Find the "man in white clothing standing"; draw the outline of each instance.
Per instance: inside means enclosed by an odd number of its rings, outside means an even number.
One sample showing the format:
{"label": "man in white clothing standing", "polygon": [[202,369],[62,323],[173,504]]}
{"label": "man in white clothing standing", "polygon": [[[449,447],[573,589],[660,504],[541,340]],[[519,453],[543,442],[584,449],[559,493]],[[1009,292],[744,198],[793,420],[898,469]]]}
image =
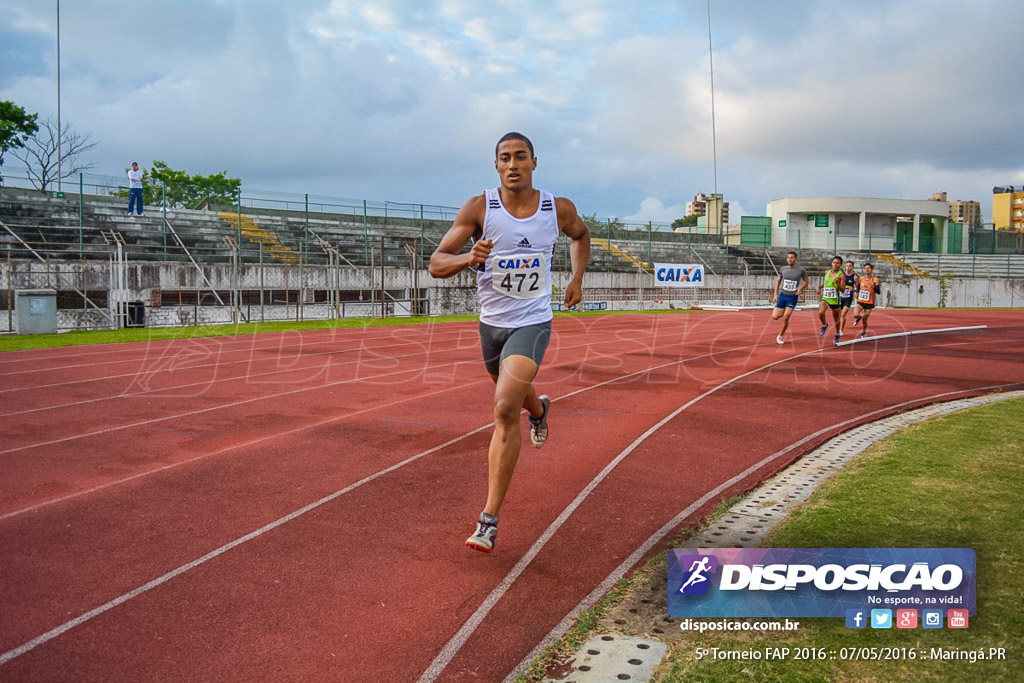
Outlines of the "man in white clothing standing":
{"label": "man in white clothing standing", "polygon": [[[551,399],[536,394],[533,384],[551,335],[551,261],[560,231],[572,241],[569,248],[573,276],[565,292],[564,303],[567,308],[582,302],[582,278],[590,253],[590,235],[572,201],[532,187],[532,173],[538,167],[532,143],[522,134],[513,132],[501,137],[495,149],[495,166],[500,178],[500,186],[469,199],[461,208],[454,223],[431,257],[430,274],[439,278],[451,277],[467,268],[476,267],[481,310],[479,327],[485,368],[496,384],[493,410],[495,426],[488,453],[488,496],[474,533],[465,542],[470,548],[489,553],[494,551],[500,507],[507,492],[520,450],[520,411],[525,408],[529,414],[531,442],[537,449],[544,445],[548,434],[547,420]],[[468,253],[459,253],[471,238],[474,244]]]}
{"label": "man in white clothing standing", "polygon": [[131,168],[128,172],[129,188],[128,215],[132,215],[133,208],[137,208],[137,214],[143,217],[143,187],[142,183],[143,173],[140,169],[137,162],[132,162]]}

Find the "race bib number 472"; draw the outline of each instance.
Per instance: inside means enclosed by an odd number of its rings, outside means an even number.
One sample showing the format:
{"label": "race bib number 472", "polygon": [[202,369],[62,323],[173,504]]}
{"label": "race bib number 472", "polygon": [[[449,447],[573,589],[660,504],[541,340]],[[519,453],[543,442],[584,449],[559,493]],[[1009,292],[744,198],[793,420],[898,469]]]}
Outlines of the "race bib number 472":
{"label": "race bib number 472", "polygon": [[501,294],[518,299],[531,299],[549,296],[546,287],[546,274],[544,254],[537,253],[497,256],[492,259],[492,285],[494,290]]}

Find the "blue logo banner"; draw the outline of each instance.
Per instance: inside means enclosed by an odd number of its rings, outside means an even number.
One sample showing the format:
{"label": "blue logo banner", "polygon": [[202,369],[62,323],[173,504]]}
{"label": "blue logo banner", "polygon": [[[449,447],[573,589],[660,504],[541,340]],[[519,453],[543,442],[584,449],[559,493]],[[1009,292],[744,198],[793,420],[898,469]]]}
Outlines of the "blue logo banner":
{"label": "blue logo banner", "polygon": [[976,559],[973,549],[960,548],[702,548],[671,550],[668,555],[667,590],[669,615],[675,617],[842,617],[854,620],[855,610],[862,610],[865,616],[873,610],[961,608],[975,614],[976,586]]}

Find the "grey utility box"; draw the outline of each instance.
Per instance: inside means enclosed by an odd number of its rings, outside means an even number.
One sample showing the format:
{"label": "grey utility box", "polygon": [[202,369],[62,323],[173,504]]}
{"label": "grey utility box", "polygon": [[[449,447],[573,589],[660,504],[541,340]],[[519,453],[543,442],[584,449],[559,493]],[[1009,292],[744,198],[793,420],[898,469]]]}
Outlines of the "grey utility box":
{"label": "grey utility box", "polygon": [[56,334],[58,324],[56,298],[56,291],[51,289],[34,289],[30,290],[15,290],[15,319],[16,331],[18,335],[33,334]]}

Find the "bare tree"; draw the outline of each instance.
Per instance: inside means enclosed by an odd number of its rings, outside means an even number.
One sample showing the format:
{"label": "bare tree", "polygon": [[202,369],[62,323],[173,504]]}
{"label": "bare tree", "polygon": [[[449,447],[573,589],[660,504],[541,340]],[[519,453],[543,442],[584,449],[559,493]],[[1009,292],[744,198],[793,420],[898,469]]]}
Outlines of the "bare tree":
{"label": "bare tree", "polygon": [[25,164],[30,180],[37,189],[46,191],[50,185],[58,180],[58,172],[61,180],[93,168],[94,162],[82,162],[79,156],[97,146],[90,134],[80,135],[67,123],[63,124],[60,134],[59,157],[58,152],[57,125],[51,120],[47,120],[39,126],[39,130],[26,141],[23,149],[12,153]]}

